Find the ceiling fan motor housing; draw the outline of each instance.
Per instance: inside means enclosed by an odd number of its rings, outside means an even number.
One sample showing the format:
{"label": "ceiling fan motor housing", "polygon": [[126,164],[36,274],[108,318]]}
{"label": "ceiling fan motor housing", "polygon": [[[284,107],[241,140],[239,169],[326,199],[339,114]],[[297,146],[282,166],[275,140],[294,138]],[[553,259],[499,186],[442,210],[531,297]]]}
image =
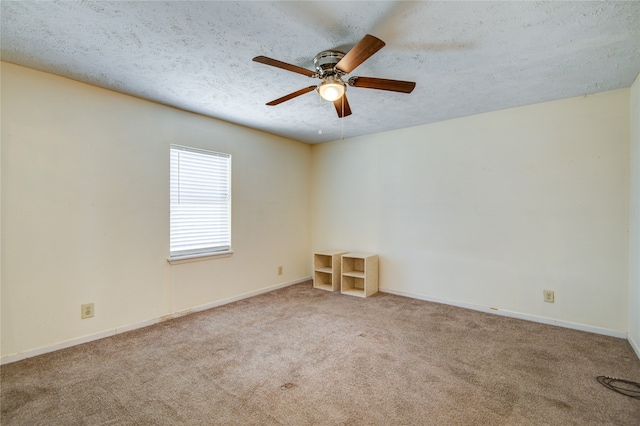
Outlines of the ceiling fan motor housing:
{"label": "ceiling fan motor housing", "polygon": [[318,54],[314,59],[314,65],[316,70],[321,78],[332,75],[341,75],[342,73],[334,67],[345,55],[343,52],[337,51],[332,51],[324,51]]}

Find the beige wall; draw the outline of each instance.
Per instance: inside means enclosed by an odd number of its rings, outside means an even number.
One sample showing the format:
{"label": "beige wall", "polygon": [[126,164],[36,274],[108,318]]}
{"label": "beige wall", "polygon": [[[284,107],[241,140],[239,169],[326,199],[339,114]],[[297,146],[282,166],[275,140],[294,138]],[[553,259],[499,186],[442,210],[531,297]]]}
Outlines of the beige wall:
{"label": "beige wall", "polygon": [[[1,355],[4,360],[135,326],[181,311],[222,302],[309,277],[311,249],[345,249],[380,253],[380,282],[383,289],[444,302],[490,308],[622,334],[627,333],[638,351],[639,334],[638,189],[640,86],[593,95],[479,115],[392,132],[310,146],[2,62],[2,170]],[[168,262],[168,147],[173,143],[226,152],[233,155],[233,257],[171,266]],[[95,302],[96,317],[80,321],[80,303]],[[542,303],[542,289],[555,290],[556,304]],[[278,265],[284,265],[284,276],[276,276]],[[631,240],[626,234],[631,222]]]}
{"label": "beige wall", "polygon": [[[629,88],[592,95],[539,104],[313,146],[312,161],[312,248],[375,252],[380,255],[380,287],[385,290],[452,303],[523,314],[529,317],[580,325],[621,336],[627,333],[628,252]],[[555,290],[555,304],[543,303],[543,289]]]}
{"label": "beige wall", "polygon": [[640,73],[631,88],[630,118],[631,126],[630,138],[631,142],[630,157],[630,233],[629,256],[630,261],[629,276],[629,323],[628,328],[630,341],[640,358]]}
{"label": "beige wall", "polygon": [[[10,64],[2,64],[2,358],[149,321],[170,314],[268,288],[310,276],[310,176],[310,146]],[[169,145],[173,143],[231,153],[233,174],[232,257],[171,266],[166,262],[169,252]],[[80,321],[80,304],[95,302],[95,318]],[[276,275],[278,265],[285,267],[283,276]]]}

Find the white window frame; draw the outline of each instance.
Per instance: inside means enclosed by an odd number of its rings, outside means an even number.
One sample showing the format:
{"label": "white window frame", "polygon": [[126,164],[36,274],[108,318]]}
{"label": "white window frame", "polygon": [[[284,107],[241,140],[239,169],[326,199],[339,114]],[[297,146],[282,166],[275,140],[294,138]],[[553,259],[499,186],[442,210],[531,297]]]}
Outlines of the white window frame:
{"label": "white window frame", "polygon": [[168,261],[172,264],[230,256],[233,252],[231,248],[231,155],[229,154],[170,144],[170,254]]}

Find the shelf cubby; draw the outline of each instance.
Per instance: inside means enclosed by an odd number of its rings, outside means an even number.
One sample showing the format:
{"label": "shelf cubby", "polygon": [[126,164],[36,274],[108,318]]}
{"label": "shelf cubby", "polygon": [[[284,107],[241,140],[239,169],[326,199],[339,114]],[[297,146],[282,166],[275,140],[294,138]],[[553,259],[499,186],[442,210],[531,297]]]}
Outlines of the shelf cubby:
{"label": "shelf cubby", "polygon": [[341,256],[347,252],[342,251],[328,250],[314,253],[313,266],[313,287],[329,291],[335,291],[340,290],[340,274]]}
{"label": "shelf cubby", "polygon": [[374,254],[364,253],[347,253],[342,255],[341,266],[341,293],[361,297],[367,297],[378,292],[378,256]]}

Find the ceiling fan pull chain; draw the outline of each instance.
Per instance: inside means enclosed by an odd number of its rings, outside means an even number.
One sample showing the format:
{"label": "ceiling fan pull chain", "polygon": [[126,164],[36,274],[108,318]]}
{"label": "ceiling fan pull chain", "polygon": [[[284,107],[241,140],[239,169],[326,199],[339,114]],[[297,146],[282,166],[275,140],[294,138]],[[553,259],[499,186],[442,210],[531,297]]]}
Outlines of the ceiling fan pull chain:
{"label": "ceiling fan pull chain", "polygon": [[[323,123],[324,119],[323,121],[322,115],[320,115],[320,128],[318,133],[321,134],[322,134],[322,130],[323,126],[325,123]],[[317,97],[317,100],[318,106],[321,106],[322,102],[322,98],[321,97]]]}
{"label": "ceiling fan pull chain", "polygon": [[341,134],[341,140],[344,140],[344,117],[345,109],[344,105],[345,99],[345,95],[343,95],[342,98],[342,116],[343,120],[341,120],[341,125],[342,129]]}

